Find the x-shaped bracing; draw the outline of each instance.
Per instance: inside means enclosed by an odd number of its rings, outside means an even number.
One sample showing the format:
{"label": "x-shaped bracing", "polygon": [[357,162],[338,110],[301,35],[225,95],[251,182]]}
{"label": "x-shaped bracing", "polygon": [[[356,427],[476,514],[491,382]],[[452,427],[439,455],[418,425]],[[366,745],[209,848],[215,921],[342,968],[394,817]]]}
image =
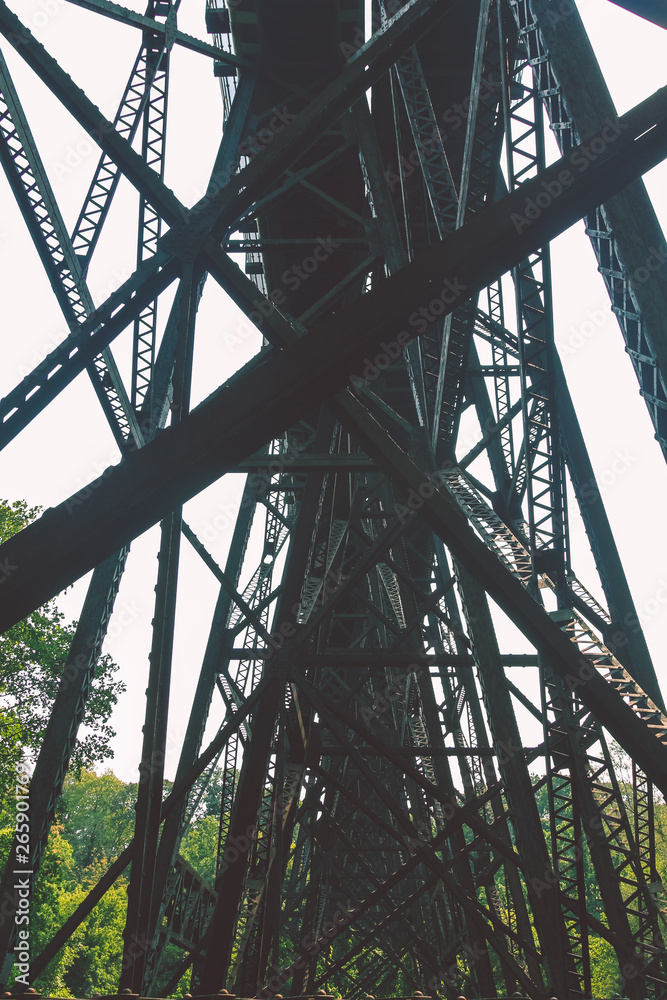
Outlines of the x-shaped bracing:
{"label": "x-shaped bracing", "polygon": [[[411,315],[421,306],[438,300],[449,311],[557,234],[667,154],[667,90],[663,89],[622,118],[616,136],[586,173],[576,176],[567,155],[520,189],[490,207],[358,301],[318,322],[301,338],[286,320],[272,324],[274,338],[283,342],[264,353],[182,421],[41,518],[0,547],[0,564],[6,567],[0,626],[7,628],[236,465],[330,396],[334,411],[399,490],[422,497],[421,514],[458,559],[481,581],[491,596],[531,640],[660,788],[667,791],[667,751],[615,690],[583,659],[553,621],[473,532],[450,498],[439,490],[426,497],[427,478],[345,385],[356,385],[363,362],[389,344],[401,348],[412,339]],[[206,257],[218,257],[227,276],[233,267],[210,235],[198,241]],[[541,192],[550,192],[549,204],[537,212],[526,210]],[[216,202],[204,227],[207,232],[218,225],[220,207]]]}

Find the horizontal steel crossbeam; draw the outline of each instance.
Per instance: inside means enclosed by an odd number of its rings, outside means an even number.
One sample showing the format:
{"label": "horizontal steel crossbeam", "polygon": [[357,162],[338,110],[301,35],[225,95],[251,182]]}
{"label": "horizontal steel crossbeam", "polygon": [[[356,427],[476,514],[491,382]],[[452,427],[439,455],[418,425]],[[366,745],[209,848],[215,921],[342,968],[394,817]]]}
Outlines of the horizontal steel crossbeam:
{"label": "horizontal steel crossbeam", "polygon": [[[451,308],[535,247],[560,232],[598,200],[667,153],[667,93],[660,92],[626,116],[627,131],[585,177],[574,178],[551,208],[518,233],[515,221],[528,197],[560,175],[570,161],[561,159],[533,181],[479,215],[456,233],[384,283],[380,293],[370,293],[333,318],[320,323],[297,343],[281,352],[271,351],[249,373],[232,381],[180,423],[110,472],[101,491],[94,484],[74,519],[70,500],[45,515],[0,548],[0,557],[16,568],[5,582],[4,625],[15,619],[95,563],[178,504],[201,489],[300,416],[348,380],[363,357],[385,338],[396,336],[417,304],[446,293]],[[479,541],[443,495],[437,493],[424,503],[424,515],[461,561],[481,577],[492,595],[521,625],[526,635],[550,655],[557,669],[582,684],[580,695],[660,787],[667,772],[661,761],[667,753],[617,693],[596,673],[586,680],[589,665],[578,658],[570,643],[492,553]],[[337,404],[354,417],[355,432],[368,453],[404,490],[419,490],[425,478],[349,393],[337,397]],[[212,444],[205,430],[212,423],[229,431]]]}

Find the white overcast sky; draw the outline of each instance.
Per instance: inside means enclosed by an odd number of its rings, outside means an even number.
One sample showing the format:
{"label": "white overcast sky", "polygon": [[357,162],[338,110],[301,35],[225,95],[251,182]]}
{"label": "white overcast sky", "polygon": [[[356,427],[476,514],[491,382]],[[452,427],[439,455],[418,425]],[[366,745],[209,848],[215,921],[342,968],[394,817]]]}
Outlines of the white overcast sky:
{"label": "white overcast sky", "polygon": [[[664,518],[667,471],[581,223],[553,243],[552,255],[556,309],[556,334],[570,386],[637,606],[645,619],[645,632],[664,688],[667,639],[667,535]],[[0,455],[0,495],[48,508],[60,502],[118,460],[117,450],[86,375],[82,375]],[[65,325],[3,174],[0,178],[0,283],[3,321],[0,395],[4,395],[64,337]],[[57,0],[9,0],[9,5],[104,113],[112,119],[140,43],[140,32]],[[155,528],[134,542],[105,648],[119,664],[128,689],[116,710],[113,770],[124,780],[136,780],[141,742],[159,532]],[[221,101],[210,60],[174,47],[168,125],[166,182],[187,206],[203,193],[220,137]],[[578,4],[620,114],[666,83],[667,33],[604,0],[579,0]],[[97,148],[4,41],[2,46],[68,227],[72,228],[97,161]],[[211,576],[184,541],[176,632],[167,771],[173,770],[205,644],[217,590]],[[230,346],[224,335],[239,330],[238,312],[213,282],[208,282],[200,310],[192,404],[196,404],[258,350],[259,335]],[[136,250],[136,194],[124,181],[89,275],[89,286],[96,305],[132,272]],[[234,519],[241,477],[231,475],[186,505],[185,518],[223,564]],[[664,163],[644,178],[664,229],[667,225],[667,167]],[[587,541],[574,523],[574,568],[583,581],[598,592]],[[203,0],[182,0],[178,26],[205,39]],[[78,617],[85,592],[85,579],[59,598],[59,606],[72,618]],[[131,330],[116,341],[113,351],[129,386]],[[504,651],[527,648],[524,640],[512,648],[511,630],[500,629]]]}

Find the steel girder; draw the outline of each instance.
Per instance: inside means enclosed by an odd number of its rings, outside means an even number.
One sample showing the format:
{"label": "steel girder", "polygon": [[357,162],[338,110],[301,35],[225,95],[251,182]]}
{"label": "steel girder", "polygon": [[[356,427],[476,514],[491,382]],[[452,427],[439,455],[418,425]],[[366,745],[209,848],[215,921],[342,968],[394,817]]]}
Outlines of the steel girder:
{"label": "steel girder", "polygon": [[667,17],[664,11],[656,0],[611,0],[620,6],[664,28],[667,28]]}
{"label": "steel girder", "polygon": [[[377,352],[384,336],[398,337],[406,326],[405,342],[412,338],[407,318],[425,302],[444,296],[443,309],[466,300],[471,292],[522,258],[526,251],[562,231],[592,203],[603,200],[623,182],[664,158],[666,99],[660,92],[622,119],[623,136],[592,167],[585,177],[575,178],[553,207],[519,232],[514,222],[532,195],[556,180],[569,163],[567,156],[549,167],[537,178],[495,205],[383,284],[382,288],[349,306],[344,317],[320,321],[305,337],[254,365],[248,373],[232,380],[179,426],[168,431],[103,476],[107,487],[101,491],[92,484],[86,500],[75,495],[5,544],[0,551],[17,566],[8,582],[1,623],[8,627],[156,520],[262,446],[268,438],[305,413],[324,393],[352,381],[356,386],[366,356]],[[204,431],[211,420],[225,425],[228,412],[238,416],[228,448],[221,439],[210,443]],[[46,559],[39,555],[39,538],[61,529],[57,544]],[[247,383],[262,402],[262,413],[248,403]],[[240,439],[240,414],[247,410],[247,437]],[[70,510],[82,507],[76,528],[71,527]],[[172,480],[181,455],[182,479]],[[166,260],[163,272],[171,268]]]}
{"label": "steel girder", "polygon": [[[644,268],[654,246],[659,254],[667,250],[665,240],[643,183],[639,180],[587,218],[587,228],[616,314],[659,440],[665,451],[665,392],[667,384],[667,352],[662,319],[667,298],[667,281],[659,268],[654,281],[644,283],[639,269]],[[604,120],[615,115],[614,105],[575,7],[565,26],[550,15],[549,5],[539,0],[520,0],[512,5],[531,63],[536,67],[538,86],[562,150],[596,132]]]}
{"label": "steel girder", "polygon": [[[85,281],[84,270],[75,250],[76,232],[70,240],[5,62],[3,57],[0,69],[3,108],[1,157],[3,165],[68,326],[72,330],[95,310]],[[106,348],[89,366],[88,371],[118,444],[123,449],[129,441],[141,442],[141,435],[112,355]]]}
{"label": "steel girder", "polygon": [[[363,48],[337,27],[350,64],[306,103],[301,79],[269,63],[261,72],[307,105],[280,137],[228,185],[229,173],[215,171],[207,197],[188,213],[108,122],[98,136],[104,151],[172,227],[156,255],[7,403],[5,431],[26,422],[171,281],[181,275],[171,334],[165,337],[152,378],[164,419],[166,394],[174,394],[174,426],[92,484],[0,550],[13,567],[5,621],[21,615],[164,515],[169,554],[178,550],[181,520],[176,507],[227,470],[277,457],[279,470],[251,489],[225,573],[186,526],[182,529],[221,584],[221,596],[174,793],[161,805],[161,768],[152,768],[138,816],[136,839],[64,932],[70,931],[134,854],[133,897],[127,930],[127,983],[137,992],[158,981],[159,953],[178,903],[167,877],[183,828],[183,792],[221,750],[240,774],[225,792],[221,821],[219,900],[206,937],[182,941],[195,963],[195,985],[215,992],[225,982],[243,992],[289,980],[309,991],[360,959],[363,983],[379,971],[363,959],[364,942],[377,941],[406,982],[458,990],[456,955],[468,960],[469,989],[486,996],[519,986],[534,997],[587,991],[586,933],[600,933],[639,974],[627,988],[632,998],[661,992],[660,951],[647,879],[651,876],[650,781],[637,769],[635,833],[627,822],[589,846],[608,909],[608,928],[570,898],[567,837],[551,856],[535,810],[529,765],[541,755],[553,762],[548,795],[553,818],[563,741],[569,741],[568,778],[582,808],[558,815],[582,833],[619,805],[600,722],[631,752],[639,768],[664,790],[665,747],[654,674],[640,642],[629,659],[608,647],[616,616],[632,607],[602,511],[588,517],[611,615],[569,573],[557,583],[562,615],[549,618],[530,585],[553,585],[547,566],[538,563],[507,489],[531,490],[529,453],[515,455],[510,430],[517,408],[508,379],[523,366],[527,389],[539,395],[527,355],[511,365],[517,341],[505,330],[499,276],[666,154],[664,94],[622,119],[619,138],[585,179],[576,178],[538,218],[528,218],[524,205],[569,166],[567,158],[469,221],[462,194],[457,232],[405,266],[405,247],[427,246],[438,231],[438,199],[425,198],[442,147],[428,148],[416,123],[429,102],[429,57],[424,43],[397,63],[407,117],[421,171],[412,180],[401,166],[404,213],[383,171],[388,157],[374,134],[374,116],[381,120],[383,73],[448,6],[413,3]],[[301,241],[274,228],[281,201],[291,193],[317,201],[320,213],[341,208],[356,235],[339,234],[350,272],[333,272],[314,303],[293,296],[283,316],[226,258],[230,227],[256,213],[267,274]],[[249,316],[261,305],[270,348],[191,414],[187,415],[191,337],[202,271],[208,270]],[[479,97],[482,69],[517,44],[500,5],[489,3],[472,14],[476,51],[465,149],[452,150],[455,182],[481,202],[492,200],[493,157],[501,151],[502,102]],[[437,354],[410,349],[391,371],[369,387],[358,373],[397,337],[415,309],[439,300],[444,315],[491,282],[488,315],[467,311],[456,350],[449,325],[430,332]],[[479,583],[534,644],[543,658],[545,703],[535,707],[503,674]],[[164,680],[171,654],[176,561],[164,551],[153,648],[144,762],[161,753],[165,734]],[[461,408],[471,402],[478,409],[498,494],[451,462],[439,469],[423,428],[443,423],[454,444]],[[3,8],[4,31],[80,122],[91,130],[101,125],[99,113]],[[315,175],[327,161],[339,160],[342,177],[351,141],[359,143],[371,216],[366,218],[354,183],[345,196]],[[262,563],[242,595],[237,590],[254,503],[267,515]],[[230,722],[206,754],[195,761],[211,696],[213,662]],[[504,759],[517,736],[512,695],[544,723],[544,745]],[[574,416],[567,411],[564,454],[580,481],[589,468]],[[39,585],[31,566],[31,549],[71,520]],[[225,847],[254,824],[247,864],[225,865]],[[360,934],[319,973],[317,959],[348,926]],[[353,121],[337,132],[336,120],[373,81],[379,107],[357,103]],[[333,934],[325,933],[337,892],[357,899]],[[145,29],[147,20],[101,0],[83,4]],[[398,930],[433,936],[429,949],[402,954]],[[365,856],[363,813],[391,843]],[[271,584],[275,554],[289,537],[289,553],[282,584]],[[378,715],[376,674],[383,671],[396,692]],[[631,866],[634,878],[631,902],[619,900],[619,872]],[[292,941],[294,960],[280,973],[280,933]],[[432,648],[438,680],[413,673]],[[472,336],[492,342],[493,363],[483,366]],[[556,369],[549,406],[569,405]],[[397,688],[388,655],[409,660]],[[209,427],[228,425],[213,446],[203,442]],[[486,718],[469,664],[474,662],[487,703]],[[137,958],[131,945],[143,935],[153,944]],[[160,425],[154,414],[141,413],[151,438]],[[456,561],[456,596],[442,540]],[[261,88],[252,100],[258,126],[264,109]],[[495,409],[482,379],[492,374],[496,382]],[[38,809],[47,831],[52,802]],[[455,758],[463,791],[453,778],[448,759]],[[166,814],[171,816],[158,846],[157,827]],[[330,797],[318,821],[320,788]],[[349,649],[371,657],[354,665]],[[172,20],[163,34],[180,41]],[[311,417],[326,397],[329,413]],[[549,887],[539,906],[541,873]],[[72,733],[53,738],[61,751]],[[500,782],[488,754],[498,757]]]}

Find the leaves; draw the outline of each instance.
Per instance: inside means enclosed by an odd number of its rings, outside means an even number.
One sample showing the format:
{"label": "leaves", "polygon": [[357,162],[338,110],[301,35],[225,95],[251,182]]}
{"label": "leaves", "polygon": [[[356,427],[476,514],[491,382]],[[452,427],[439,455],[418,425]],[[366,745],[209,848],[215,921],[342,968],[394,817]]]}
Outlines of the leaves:
{"label": "leaves", "polygon": [[[95,993],[111,994],[116,992],[121,969],[123,942],[122,934],[127,910],[127,879],[121,876],[38,979],[38,986],[44,995],[67,997],[91,996]],[[40,874],[36,880],[31,911],[31,942],[34,953],[38,954],[59,928],[83,900],[91,887],[102,876],[107,863],[95,862],[82,870],[77,868],[74,849],[58,825],[52,829]]]}
{"label": "leaves", "polygon": [[[75,630],[75,623],[68,624],[52,600],[0,636],[0,723],[4,752],[0,764],[0,796],[12,781],[16,763],[25,756],[35,758],[41,744]],[[118,669],[109,656],[103,654],[98,660],[85,714],[84,723],[72,755],[71,764],[75,771],[91,767],[113,756],[109,744],[114,732],[109,723],[112,711],[125,685],[114,677]],[[22,500],[11,502],[0,500],[0,543],[24,528],[39,512],[39,508],[31,508]]]}
{"label": "leaves", "polygon": [[[93,886],[130,841],[134,832],[134,807],[138,787],[136,783],[125,783],[108,770],[100,774],[82,768],[80,773],[67,775],[42,867],[33,895],[35,918],[30,930],[33,948],[36,955],[82,901]],[[43,995],[71,997],[112,994],[117,991],[123,955],[123,933],[127,904],[127,873],[114,884],[36,982]],[[180,852],[201,876],[214,881],[219,821],[211,815],[203,815],[191,823]],[[182,950],[169,944],[161,968],[161,977],[166,980],[182,959]],[[11,831],[7,828],[3,846],[9,847]]]}
{"label": "leaves", "polygon": [[109,770],[100,775],[83,769],[79,775],[68,775],[58,804],[57,821],[61,826],[64,835],[72,847],[74,863],[81,877],[92,866],[113,861],[129,843],[134,833],[134,805],[137,793],[137,784],[125,784]]}
{"label": "leaves", "polygon": [[218,842],[219,819],[211,815],[206,815],[195,821],[190,827],[182,843],[180,852],[183,857],[201,876],[212,884],[215,882],[215,872]]}

